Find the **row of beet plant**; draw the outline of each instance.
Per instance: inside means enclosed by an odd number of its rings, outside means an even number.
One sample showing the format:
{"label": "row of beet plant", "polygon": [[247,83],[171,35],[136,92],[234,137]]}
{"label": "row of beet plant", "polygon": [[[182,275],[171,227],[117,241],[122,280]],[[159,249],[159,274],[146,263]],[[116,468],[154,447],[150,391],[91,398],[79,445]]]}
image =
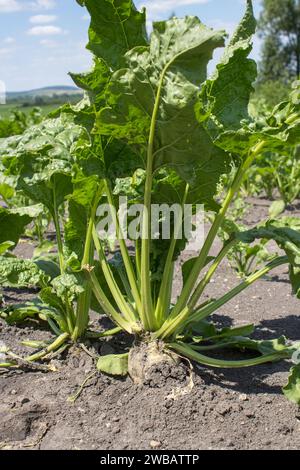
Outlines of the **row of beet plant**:
{"label": "row of beet plant", "polygon": [[[150,38],[147,33],[145,11],[138,12],[131,0],[76,0],[79,4],[86,7],[91,17],[88,48],[94,55],[94,67],[89,73],[71,75],[76,84],[86,91],[84,99],[75,107],[65,106],[57,116],[31,129],[22,136],[1,141],[1,163],[4,173],[17,179],[17,189],[45,206],[51,214],[56,231],[57,253],[26,262],[14,256],[8,243],[16,243],[18,237],[11,238],[9,228],[0,240],[6,251],[1,257],[0,280],[2,285],[40,285],[39,299],[26,306],[4,307],[3,314],[8,322],[14,322],[31,315],[38,315],[47,321],[56,335],[54,342],[39,345],[39,350],[24,360],[30,362],[61,350],[73,342],[98,333],[89,331],[89,312],[91,308],[104,312],[117,327],[104,335],[124,331],[134,337],[133,347],[118,355],[100,356],[97,368],[108,373],[125,375],[129,372],[134,381],[142,381],[152,363],[184,357],[211,367],[246,367],[295,357],[300,345],[282,338],[262,342],[252,339],[253,325],[218,330],[209,318],[215,312],[273,269],[284,264],[288,266],[294,293],[300,297],[300,234],[286,223],[271,219],[250,230],[240,230],[236,224],[228,223],[227,213],[253,163],[266,151],[286,156],[298,144],[300,135],[300,87],[294,88],[288,101],[280,104],[264,119],[252,120],[248,113],[248,105],[256,75],[256,63],[249,58],[256,25],[251,1],[247,1],[247,8],[244,16],[227,45],[213,75],[207,79],[207,67],[216,48],[225,46],[226,33],[205,27],[196,17],[155,22]],[[151,239],[151,204],[179,204],[204,205],[206,211],[215,215],[200,252],[182,265],[182,290],[174,293],[174,267],[188,240],[177,238],[183,222],[174,220],[170,239]],[[233,247],[239,244],[250,245],[257,240],[276,240],[281,253],[219,298],[203,302],[203,296],[218,267]],[[117,212],[119,195],[128,197],[129,203],[144,204],[140,239],[131,240],[136,249],[130,249],[123,236],[123,227]],[[97,231],[97,207],[104,202],[109,203],[117,231],[118,253],[113,257],[107,253],[107,240],[99,238]],[[229,348],[255,351],[250,357],[233,361],[214,357],[209,351]],[[300,365],[294,365],[284,393],[292,400],[299,402]],[[233,161],[237,171],[222,201],[217,196],[220,179],[231,170]],[[226,228],[227,235],[218,256],[211,256],[211,248],[221,228]],[[2,367],[19,365],[12,352],[5,351],[10,360]]]}

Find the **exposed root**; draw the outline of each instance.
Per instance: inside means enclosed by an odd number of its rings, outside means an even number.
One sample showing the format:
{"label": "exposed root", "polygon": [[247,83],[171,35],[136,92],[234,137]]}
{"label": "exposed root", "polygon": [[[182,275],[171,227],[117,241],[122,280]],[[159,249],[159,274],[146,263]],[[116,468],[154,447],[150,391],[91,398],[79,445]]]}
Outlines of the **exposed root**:
{"label": "exposed root", "polygon": [[178,356],[171,352],[165,350],[165,344],[159,341],[155,341],[151,342],[142,342],[134,346],[129,352],[128,365],[128,372],[134,383],[140,385],[146,382],[150,376],[151,369],[155,366],[156,367],[160,364],[167,363],[173,366],[178,364]]}
{"label": "exposed root", "polygon": [[177,387],[170,392],[166,397],[166,399],[176,400],[191,393],[192,389],[194,388],[194,384],[193,375],[194,375],[192,365],[190,368],[190,374],[189,381],[187,385],[183,387]]}

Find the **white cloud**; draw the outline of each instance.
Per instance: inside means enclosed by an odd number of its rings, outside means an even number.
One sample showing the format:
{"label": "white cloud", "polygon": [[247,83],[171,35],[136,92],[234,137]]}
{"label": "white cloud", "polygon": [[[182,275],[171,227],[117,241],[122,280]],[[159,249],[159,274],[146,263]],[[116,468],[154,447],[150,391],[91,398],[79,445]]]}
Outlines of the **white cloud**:
{"label": "white cloud", "polygon": [[53,15],[37,15],[30,17],[29,21],[33,24],[45,24],[50,23],[56,20],[57,18],[57,16]]}
{"label": "white cloud", "polygon": [[0,13],[10,13],[22,11],[30,11],[50,10],[56,7],[56,0],[36,0],[32,1],[26,0],[28,1],[20,0],[0,0]]}
{"label": "white cloud", "polygon": [[54,0],[35,0],[34,2],[30,2],[32,6],[33,9],[42,10],[42,9],[47,10],[49,10],[55,8],[56,4],[56,1]]}
{"label": "white cloud", "polygon": [[205,4],[210,2],[210,0],[165,0],[161,1],[157,0],[146,0],[139,2],[141,6],[146,7],[149,14],[166,12],[171,10],[173,11],[180,7],[187,6]]}
{"label": "white cloud", "polygon": [[16,40],[12,37],[9,36],[5,38],[3,42],[5,43],[3,44],[13,44],[15,41]]}
{"label": "white cloud", "polygon": [[147,14],[147,29],[149,34],[152,29],[152,22],[158,20],[165,19],[170,14],[175,11],[176,12],[177,8],[182,7],[201,5],[209,3],[212,0],[141,0],[137,3],[139,8],[145,7]]}
{"label": "white cloud", "polygon": [[7,13],[14,12],[22,10],[22,6],[20,2],[16,0],[0,0],[0,12],[3,13]]}
{"label": "white cloud", "polygon": [[29,29],[27,33],[32,36],[40,36],[59,35],[64,34],[64,31],[59,27],[51,25],[47,25],[49,26],[36,26]]}

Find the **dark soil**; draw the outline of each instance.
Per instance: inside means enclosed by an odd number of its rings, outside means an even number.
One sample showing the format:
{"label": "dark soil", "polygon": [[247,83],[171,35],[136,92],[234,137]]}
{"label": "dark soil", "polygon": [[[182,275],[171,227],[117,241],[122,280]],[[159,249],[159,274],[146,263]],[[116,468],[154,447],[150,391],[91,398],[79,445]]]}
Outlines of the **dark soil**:
{"label": "dark soil", "polygon": [[[0,448],[9,449],[158,449],[300,449],[300,410],[282,395],[281,388],[286,382],[290,364],[283,362],[238,370],[215,370],[195,365],[192,373],[188,362],[177,365],[169,363],[161,364],[153,368],[142,386],[134,385],[130,378],[116,379],[95,372],[95,360],[78,345],[65,352],[62,357],[51,360],[51,365],[56,368],[56,372],[46,372],[42,370],[10,371],[0,375],[1,398],[0,403]],[[260,338],[271,338],[285,335],[291,339],[300,339],[300,302],[292,296],[285,267],[273,272],[271,278],[260,281],[219,311],[214,318],[219,325],[256,323],[257,327],[256,336]],[[20,340],[49,338],[51,334],[37,324],[28,322],[22,327],[10,327],[0,323],[0,340],[19,353],[25,354],[26,350],[20,346]],[[217,297],[238,282],[237,276],[225,262],[208,289],[208,294]],[[85,344],[91,355],[123,351],[131,339],[122,335],[116,338]],[[248,219],[250,226],[267,215],[268,203],[262,200],[252,200],[253,208]],[[31,297],[35,293],[6,290],[5,295],[6,302],[19,302]],[[94,373],[75,402],[68,401],[68,397],[76,392],[86,377]],[[94,326],[106,327],[104,318],[94,317]],[[29,249],[25,244],[20,251],[24,257]],[[174,292],[180,289],[179,278]]]}

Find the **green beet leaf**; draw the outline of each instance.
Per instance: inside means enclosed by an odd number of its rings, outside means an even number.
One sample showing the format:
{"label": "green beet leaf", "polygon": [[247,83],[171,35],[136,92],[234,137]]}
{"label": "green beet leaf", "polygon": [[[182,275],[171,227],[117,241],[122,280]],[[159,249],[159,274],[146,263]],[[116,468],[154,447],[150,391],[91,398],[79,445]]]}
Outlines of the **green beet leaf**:
{"label": "green beet leaf", "polygon": [[15,243],[10,241],[6,241],[8,242],[1,242],[0,245],[0,255],[2,255],[11,248],[14,247]]}
{"label": "green beet leaf", "polygon": [[80,279],[72,274],[63,274],[63,275],[56,277],[52,282],[53,289],[57,296],[65,301],[66,298],[71,302],[77,298],[81,294],[85,291],[81,284]]}
{"label": "green beet leaf", "polygon": [[240,129],[242,120],[249,119],[248,109],[248,105],[251,93],[254,91],[253,86],[257,73],[257,68],[255,62],[248,57],[252,49],[252,37],[255,32],[256,26],[256,22],[253,13],[252,1],[247,1],[247,7],[245,15],[235,32],[224,52],[223,56],[214,73],[211,79],[207,80],[199,95],[199,101],[196,107],[197,115],[200,121],[206,121],[207,115],[209,118],[205,125],[215,140],[221,132],[228,130]]}
{"label": "green beet leaf", "polygon": [[97,362],[97,369],[100,371],[110,375],[123,376],[127,375],[128,371],[128,353],[123,354],[115,354],[100,356]]}
{"label": "green beet leaf", "polygon": [[46,285],[49,280],[49,278],[33,261],[21,259],[13,257],[0,256],[0,285],[7,287],[14,287],[23,288],[27,287],[38,286],[42,287]]}
{"label": "green beet leaf", "polygon": [[124,64],[124,56],[127,51],[136,46],[141,46],[146,45],[147,38],[146,29],[146,19],[145,12],[138,12],[131,0],[78,0],[79,4],[87,8],[91,17],[91,22],[89,32],[89,42],[87,47],[93,52],[95,56],[104,60],[108,66],[114,69],[119,68]]}
{"label": "green beet leaf", "polygon": [[33,217],[29,215],[30,211],[30,208],[24,209],[7,209],[0,206],[0,228],[1,226],[0,235],[0,243],[6,242],[7,240],[17,243],[20,237],[24,234],[26,226],[32,221]]}
{"label": "green beet leaf", "polygon": [[172,168],[187,182],[193,187],[197,187],[198,197],[201,201],[211,203],[221,174],[225,172],[230,158],[214,145],[206,131],[196,120],[194,109],[200,84],[206,79],[207,65],[212,56],[214,49],[224,44],[224,33],[212,31],[204,26],[196,17],[187,17],[182,20],[175,18],[166,22],[154,23],[149,47],[136,47],[126,54],[127,67],[114,73],[107,91],[107,107],[99,112],[95,132],[123,140],[139,151],[145,162],[147,156],[150,127],[155,127],[153,149],[154,155],[153,170],[166,166]]}
{"label": "green beet leaf", "polygon": [[283,392],[286,397],[291,401],[296,403],[296,404],[300,405],[300,365],[298,365],[291,368],[289,377],[287,385],[283,388]]}

